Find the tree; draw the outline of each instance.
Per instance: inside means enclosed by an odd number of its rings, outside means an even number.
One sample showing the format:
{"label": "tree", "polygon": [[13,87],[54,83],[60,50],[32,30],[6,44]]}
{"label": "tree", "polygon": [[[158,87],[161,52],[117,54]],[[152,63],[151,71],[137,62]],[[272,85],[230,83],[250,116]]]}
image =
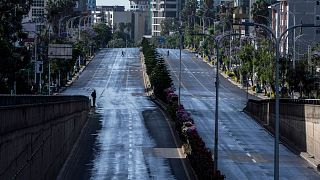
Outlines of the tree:
{"label": "tree", "polygon": [[95,40],[98,46],[98,47],[102,47],[102,48],[106,47],[106,46],[110,40],[111,40],[112,36],[111,28],[105,24],[103,23],[98,23],[96,24],[95,24],[93,28],[96,34]]}
{"label": "tree", "polygon": [[244,80],[247,80],[250,76],[252,80],[253,78],[253,71],[252,73],[253,65],[254,51],[254,47],[250,44],[245,44],[238,53],[238,56],[241,60],[242,61],[240,69],[241,73],[244,77]]}
{"label": "tree", "polygon": [[177,20],[174,18],[166,18],[162,21],[161,22],[161,34],[162,36],[169,35],[170,32],[174,31],[178,31],[178,24],[179,24]]}
{"label": "tree", "polygon": [[271,87],[271,89],[274,93],[274,84],[275,80],[274,79],[275,75],[274,71],[275,67],[274,52],[269,50],[268,45],[262,45],[264,46],[260,46],[255,52],[254,60],[255,72],[257,73],[258,79],[258,83],[262,85],[264,88],[265,94],[267,94],[267,86]]}
{"label": "tree", "polygon": [[[9,93],[9,90],[14,88],[14,84],[22,85],[16,90],[19,92],[25,92],[28,86],[21,70],[27,67],[27,66],[30,61],[30,53],[27,48],[23,46],[23,41],[27,36],[22,30],[22,26],[21,22],[24,15],[28,13],[30,8],[31,0],[22,1],[20,0],[2,0],[0,3],[0,52],[1,56],[0,61],[1,66],[0,69],[0,93]],[[18,81],[16,80],[21,80],[17,83],[13,83]]]}
{"label": "tree", "polygon": [[181,18],[183,22],[187,23],[189,16],[197,15],[196,14],[196,12],[198,8],[198,1],[196,0],[186,0],[185,4],[181,13]]}
{"label": "tree", "polygon": [[123,33],[124,33],[124,31],[126,28],[126,24],[123,22],[121,22],[117,25],[119,25],[119,31]]}
{"label": "tree", "polygon": [[150,79],[151,83],[154,88],[154,92],[157,97],[164,101],[165,101],[166,97],[165,98],[164,90],[172,86],[172,79],[171,79],[169,71],[168,71],[165,63],[163,58],[159,56],[157,56],[156,61],[156,65],[153,70],[151,74]]}
{"label": "tree", "polygon": [[47,17],[46,17],[51,24],[52,28],[53,28],[53,32],[58,33],[59,19],[69,14],[71,9],[75,6],[75,0],[48,0],[47,2],[46,11],[48,12]]}
{"label": "tree", "polygon": [[[268,7],[270,4],[265,1],[267,0],[259,0],[254,3],[253,2],[252,9],[252,17],[254,21],[255,22],[261,24],[268,25],[269,23],[269,12]],[[267,33],[263,28],[257,27],[256,29],[257,33],[262,35],[265,37],[269,36],[268,35],[268,31]]]}
{"label": "tree", "polygon": [[214,4],[212,0],[204,0],[204,15],[205,17],[209,17],[214,18],[214,14],[213,10],[214,8]]}
{"label": "tree", "polygon": [[269,12],[268,7],[270,4],[265,1],[267,0],[259,0],[254,3],[253,2],[252,9],[252,17],[253,19],[256,23],[268,25],[269,23],[268,19],[269,15]]}

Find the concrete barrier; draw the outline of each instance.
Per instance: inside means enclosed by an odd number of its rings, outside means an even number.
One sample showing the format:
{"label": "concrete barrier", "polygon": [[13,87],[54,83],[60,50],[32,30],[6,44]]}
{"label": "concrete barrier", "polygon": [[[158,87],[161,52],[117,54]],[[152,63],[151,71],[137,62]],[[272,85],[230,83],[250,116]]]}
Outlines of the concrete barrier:
{"label": "concrete barrier", "polygon": [[[287,144],[294,149],[299,152],[307,152],[311,158],[314,158],[315,162],[320,162],[320,106],[318,102],[313,101],[307,102],[309,101],[289,100],[280,100],[280,135],[282,140]],[[273,100],[252,100],[250,99],[247,104],[245,111],[272,132],[274,132],[275,112],[275,104]]]}
{"label": "concrete barrier", "polygon": [[9,97],[0,96],[0,174],[0,179],[55,179],[61,167],[68,156],[77,138],[88,118],[89,106],[89,98],[84,96],[49,96],[45,97],[35,96],[7,96]]}

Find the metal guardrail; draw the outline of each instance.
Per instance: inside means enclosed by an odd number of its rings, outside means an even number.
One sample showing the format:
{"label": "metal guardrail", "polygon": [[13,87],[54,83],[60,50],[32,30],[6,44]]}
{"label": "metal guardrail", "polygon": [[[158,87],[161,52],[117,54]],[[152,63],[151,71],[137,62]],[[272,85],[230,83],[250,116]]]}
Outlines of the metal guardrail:
{"label": "metal guardrail", "polygon": [[36,104],[40,104],[53,102],[72,101],[88,101],[89,104],[89,98],[86,96],[82,96],[78,95],[74,96],[59,96],[61,95],[55,96],[46,96],[40,95],[42,96],[34,95],[17,95],[13,96],[9,95],[0,95],[0,107],[11,106],[17,105]]}
{"label": "metal guardrail", "polygon": [[[307,104],[320,105],[320,99],[287,99],[283,98],[285,99],[280,99],[280,103],[284,103],[301,104]],[[276,101],[274,99],[270,99],[260,100],[249,99],[249,102],[255,102],[257,103],[262,102],[260,103],[267,102],[272,102]]]}

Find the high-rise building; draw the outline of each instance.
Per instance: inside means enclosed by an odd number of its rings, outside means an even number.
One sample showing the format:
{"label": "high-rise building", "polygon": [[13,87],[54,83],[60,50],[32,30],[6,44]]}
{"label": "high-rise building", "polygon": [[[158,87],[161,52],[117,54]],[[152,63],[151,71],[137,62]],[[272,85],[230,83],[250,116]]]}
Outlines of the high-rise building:
{"label": "high-rise building", "polygon": [[148,11],[149,9],[149,0],[130,0],[130,11]]}
{"label": "high-rise building", "polygon": [[28,16],[24,17],[23,22],[24,23],[35,23],[37,33],[38,32],[44,27],[44,26],[46,10],[45,8],[46,6],[47,0],[33,0],[32,4],[29,11]]}
{"label": "high-rise building", "polygon": [[152,17],[151,28],[152,32],[152,36],[160,36],[161,30],[161,22],[166,18],[176,18],[178,17],[179,7],[180,3],[179,5],[180,0],[152,0],[150,2]]}
{"label": "high-rise building", "polygon": [[[288,28],[296,24],[313,24],[320,25],[320,0],[278,0],[278,2],[269,7],[272,9],[272,27],[274,31],[278,36]],[[297,60],[300,58],[305,56],[308,52],[308,48],[310,49],[311,47],[320,41],[320,28],[297,28],[292,30],[285,35],[282,42],[282,46],[280,48],[280,52],[287,54]],[[277,20],[280,19],[280,21]]]}
{"label": "high-rise building", "polygon": [[149,0],[130,0],[130,11],[134,12],[133,13],[134,18],[133,19],[133,24],[134,34],[133,32],[135,42],[139,42],[145,34],[146,35],[150,35],[151,33],[151,13],[149,7]]}

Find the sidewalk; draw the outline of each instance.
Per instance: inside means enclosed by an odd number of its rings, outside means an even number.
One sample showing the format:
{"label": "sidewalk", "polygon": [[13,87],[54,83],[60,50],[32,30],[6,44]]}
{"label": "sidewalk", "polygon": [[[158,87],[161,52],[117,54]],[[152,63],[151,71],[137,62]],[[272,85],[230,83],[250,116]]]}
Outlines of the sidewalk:
{"label": "sidewalk", "polygon": [[270,99],[269,97],[265,96],[264,97],[264,93],[258,93],[254,91],[253,91],[251,86],[249,87],[245,87],[239,83],[234,81],[229,77],[228,76],[228,75],[223,72],[224,71],[219,70],[220,74],[221,75],[230,82],[239,88],[244,91],[248,91],[249,94],[253,95],[262,99]]}
{"label": "sidewalk", "polygon": [[92,60],[94,59],[95,55],[95,53],[93,56],[89,57],[87,61],[86,60],[86,65],[83,65],[77,73],[72,76],[71,80],[68,80],[66,84],[58,90],[60,91],[58,92],[53,93],[53,95],[58,95],[58,94],[63,92],[64,91],[74,83],[74,81],[76,81],[79,77],[81,74]]}

